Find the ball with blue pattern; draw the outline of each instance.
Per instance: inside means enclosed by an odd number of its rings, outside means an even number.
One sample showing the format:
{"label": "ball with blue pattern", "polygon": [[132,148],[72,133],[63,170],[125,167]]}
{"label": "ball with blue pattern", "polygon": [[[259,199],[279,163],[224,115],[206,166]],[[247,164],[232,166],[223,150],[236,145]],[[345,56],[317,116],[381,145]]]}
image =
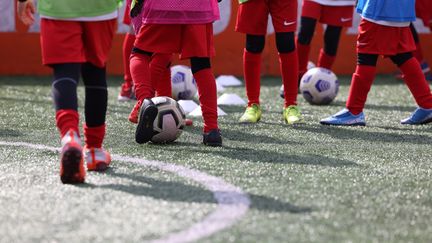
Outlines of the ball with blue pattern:
{"label": "ball with blue pattern", "polygon": [[301,79],[300,84],[300,92],[303,96],[306,101],[313,105],[328,105],[334,100],[338,93],[339,89],[339,84],[337,76],[330,70],[323,68],[317,67],[319,68],[313,68],[309,70],[305,73]]}

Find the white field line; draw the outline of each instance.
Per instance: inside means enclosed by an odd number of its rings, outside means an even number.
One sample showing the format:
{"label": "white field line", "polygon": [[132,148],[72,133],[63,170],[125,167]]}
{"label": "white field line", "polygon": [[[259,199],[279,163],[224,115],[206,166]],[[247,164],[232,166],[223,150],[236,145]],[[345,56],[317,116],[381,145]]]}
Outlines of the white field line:
{"label": "white field line", "polygon": [[[228,183],[217,177],[209,175],[203,172],[178,165],[157,161],[152,161],[136,158],[117,155],[112,155],[113,160],[138,164],[139,165],[157,168],[161,170],[170,172],[199,183],[212,192],[214,197],[218,204],[216,210],[211,213],[200,221],[192,225],[188,228],[178,232],[174,232],[151,242],[189,242],[198,240],[211,235],[215,233],[231,226],[243,216],[245,215],[249,208],[250,204],[250,198],[240,188]],[[59,152],[58,148],[43,145],[20,142],[10,142],[0,141],[0,145],[5,146],[26,147],[39,150],[46,150],[54,152]]]}

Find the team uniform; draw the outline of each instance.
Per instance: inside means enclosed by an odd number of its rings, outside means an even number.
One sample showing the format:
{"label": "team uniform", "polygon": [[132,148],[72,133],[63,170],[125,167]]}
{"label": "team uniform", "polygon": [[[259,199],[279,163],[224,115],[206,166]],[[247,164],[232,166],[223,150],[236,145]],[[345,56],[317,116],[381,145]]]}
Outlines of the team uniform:
{"label": "team uniform", "polygon": [[[84,161],[88,170],[104,170],[109,166],[111,159],[109,153],[102,148],[106,127],[105,122],[107,103],[106,63],[116,26],[118,0],[76,0],[72,2],[67,0],[38,0],[38,8],[41,18],[41,37],[42,63],[53,68],[54,80],[52,86],[52,91],[56,112],[56,124],[60,132],[62,145],[61,154],[60,176],[63,183],[82,183],[85,178]],[[79,129],[79,120],[77,94],[77,85],[81,75],[85,86],[85,121],[84,126],[85,148],[82,148]],[[33,1],[19,2],[27,7],[34,6]],[[24,14],[19,12],[20,16]]]}
{"label": "team uniform", "polygon": [[[180,59],[190,59],[192,72],[197,83],[201,108],[203,112],[204,126],[203,143],[212,146],[218,146],[223,145],[217,121],[217,104],[216,83],[210,65],[210,59],[215,53],[213,42],[213,22],[219,18],[219,10],[216,0],[199,0],[167,1],[148,0],[144,1],[135,1],[131,13],[136,13],[137,7],[141,16],[142,24],[138,31],[131,58],[131,72],[135,87],[136,96],[138,100],[129,117],[130,122],[138,123],[137,129],[148,129],[148,137],[135,139],[145,143],[150,140],[152,126],[144,126],[150,124],[147,120],[154,120],[157,112],[149,99],[153,97],[153,86],[165,82],[160,79],[155,81],[156,77],[151,75],[152,58],[156,55],[170,55],[174,53],[180,54]],[[166,60],[165,67],[170,65],[170,60]]]}
{"label": "team uniform", "polygon": [[[136,99],[130,69],[130,58],[136,37],[136,33],[139,29],[142,23],[141,16],[132,19],[130,16],[130,8],[131,0],[128,0],[125,9],[123,23],[131,27],[130,32],[126,33],[123,43],[122,52],[124,71],[124,79],[118,98],[119,101],[127,101]],[[172,54],[157,54],[152,56],[151,65],[150,63],[151,69],[153,85],[153,92],[155,96],[171,96],[170,65],[166,65],[166,61],[171,62]]]}
{"label": "team uniform", "polygon": [[307,65],[309,58],[310,48],[310,44],[312,40],[317,22],[327,25],[324,35],[324,46],[320,51],[317,66],[329,69],[331,69],[335,60],[339,43],[341,32],[344,27],[350,27],[352,24],[355,0],[304,0],[302,8],[301,21],[300,29],[297,40],[297,44],[299,61],[299,80],[307,70]]}
{"label": "team uniform", "polygon": [[400,0],[398,4],[394,4],[393,0],[358,0],[357,11],[361,14],[362,18],[359,28],[359,33],[357,41],[357,45],[358,61],[356,70],[353,76],[348,98],[345,109],[332,116],[325,119],[321,120],[321,124],[332,125],[366,125],[363,109],[370,89],[376,74],[376,63],[380,54],[390,58],[399,68],[402,71],[404,80],[419,107],[413,113],[410,117],[401,121],[402,124],[408,124],[415,125],[428,123],[432,121],[432,95],[428,84],[423,74],[417,59],[413,57],[412,53],[416,48],[409,26],[411,22],[415,20],[414,2],[411,0]]}
{"label": "team uniform", "polygon": [[294,33],[297,27],[297,0],[239,0],[240,5],[237,14],[236,31],[246,34],[246,45],[243,56],[243,65],[246,88],[246,92],[248,99],[248,105],[245,112],[239,121],[242,123],[254,123],[260,121],[262,113],[259,100],[260,92],[261,58],[262,53],[265,43],[265,38],[269,14],[270,14],[276,34],[276,43],[279,55],[279,61],[284,87],[284,121],[290,124],[302,122],[302,117],[297,105],[297,95],[298,61],[297,52],[295,46]]}

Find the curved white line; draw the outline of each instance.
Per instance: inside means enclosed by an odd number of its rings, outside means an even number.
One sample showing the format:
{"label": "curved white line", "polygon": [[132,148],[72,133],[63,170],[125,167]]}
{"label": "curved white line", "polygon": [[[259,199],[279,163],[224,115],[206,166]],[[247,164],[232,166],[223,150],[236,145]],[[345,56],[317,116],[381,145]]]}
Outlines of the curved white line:
{"label": "curved white line", "polygon": [[[229,227],[246,214],[250,205],[250,198],[241,189],[218,178],[199,171],[182,166],[158,161],[152,161],[136,158],[117,155],[112,155],[113,160],[134,163],[139,165],[153,167],[176,174],[180,176],[197,182],[201,184],[206,188],[213,193],[214,197],[218,204],[217,209],[203,219],[203,220],[192,225],[188,228],[181,231],[172,233],[159,239],[154,240],[151,242],[189,242],[198,240],[211,235],[219,231]],[[25,147],[41,150],[46,150],[54,152],[59,152],[58,148],[43,145],[20,142],[10,142],[0,141],[0,145],[6,146]]]}

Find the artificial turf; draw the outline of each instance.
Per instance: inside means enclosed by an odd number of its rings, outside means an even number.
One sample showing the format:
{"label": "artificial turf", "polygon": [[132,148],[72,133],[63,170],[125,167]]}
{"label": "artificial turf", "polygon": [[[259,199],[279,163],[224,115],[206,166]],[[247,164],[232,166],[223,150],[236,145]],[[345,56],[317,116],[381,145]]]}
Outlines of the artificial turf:
{"label": "artificial turf", "polygon": [[[146,144],[141,146],[134,142],[134,126],[126,120],[133,103],[119,103],[116,99],[121,81],[119,77],[109,77],[109,103],[105,147],[114,154],[168,162],[192,168],[220,178],[240,188],[250,196],[250,211],[233,226],[201,240],[207,242],[432,242],[432,227],[430,223],[432,212],[432,179],[431,153],[432,131],[430,125],[418,126],[404,126],[399,124],[399,120],[408,116],[416,108],[413,99],[403,83],[388,76],[379,76],[371,90],[365,110],[367,127],[333,127],[320,125],[318,120],[343,109],[349,86],[349,77],[341,77],[340,93],[330,106],[311,106],[299,95],[298,100],[305,118],[305,125],[287,126],[282,119],[282,100],[279,96],[280,79],[267,77],[262,80],[261,98],[263,113],[262,122],[252,125],[242,125],[237,122],[245,108],[220,106],[228,115],[219,119],[224,141],[222,149],[202,146],[202,120],[194,118],[194,126],[186,128],[176,143],[165,145]],[[0,241],[9,242],[51,241],[110,242],[139,242],[158,238],[185,228],[212,212],[217,205],[212,193],[199,184],[170,173],[125,162],[113,161],[112,168],[105,173],[88,173],[87,184],[78,186],[62,185],[58,175],[58,154],[47,151],[38,151],[22,147],[0,146]],[[50,94],[50,77],[0,77],[0,141],[33,143],[59,147],[59,137],[55,127],[53,107]],[[245,98],[244,87],[226,88],[225,93],[235,93]],[[81,115],[84,101],[84,91],[80,86],[79,93]]]}

